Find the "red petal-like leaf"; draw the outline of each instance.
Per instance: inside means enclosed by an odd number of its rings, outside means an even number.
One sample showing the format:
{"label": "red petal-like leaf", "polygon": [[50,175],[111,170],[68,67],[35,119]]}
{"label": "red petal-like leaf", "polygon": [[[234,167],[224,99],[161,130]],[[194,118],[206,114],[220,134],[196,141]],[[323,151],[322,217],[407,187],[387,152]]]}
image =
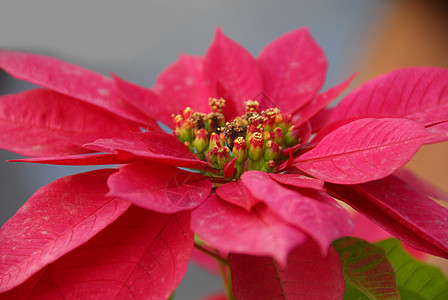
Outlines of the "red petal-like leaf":
{"label": "red petal-like leaf", "polygon": [[296,122],[292,122],[297,126],[299,126],[303,124],[319,113],[321,111],[331,102],[339,96],[345,90],[346,90],[356,75],[357,74],[353,74],[347,79],[338,85],[318,95],[312,100],[295,112],[293,117]]}
{"label": "red petal-like leaf", "polygon": [[43,89],[34,89],[23,93],[8,95],[0,97],[0,144],[2,148],[28,156],[75,154],[89,152],[80,147],[85,143],[101,138],[114,137],[123,137],[129,135],[131,131],[139,130],[136,126],[131,125],[122,119],[94,106],[64,95]]}
{"label": "red petal-like leaf", "polygon": [[223,34],[220,28],[218,27],[215,34],[215,38],[206,53],[204,64],[204,74],[209,78],[217,85],[218,96],[223,97],[226,101],[226,105],[224,112],[227,118],[245,113],[245,107],[244,102],[255,97],[263,91],[262,86],[262,80],[258,66],[256,61],[250,53],[240,45]]}
{"label": "red petal-like leaf", "polygon": [[448,140],[448,121],[438,123],[434,124],[427,127],[428,131],[434,135],[430,140],[426,142],[428,144],[441,142],[446,141]]}
{"label": "red petal-like leaf", "polygon": [[108,191],[106,180],[116,170],[98,170],[92,172],[69,176],[58,180],[38,190],[28,201],[0,230],[0,246],[2,254],[2,259],[0,263],[0,291],[5,291],[19,285],[39,270],[85,242],[107,226],[127,210],[129,206],[128,202],[105,196]]}
{"label": "red petal-like leaf", "polygon": [[448,210],[422,194],[419,193],[405,182],[397,177],[393,175],[383,179],[354,186],[344,186],[332,184],[327,184],[327,189],[335,196],[346,202],[397,237],[404,242],[417,249],[431,254],[443,257],[448,258],[448,235],[446,229],[448,225]]}
{"label": "red petal-like leaf", "polygon": [[[170,136],[160,132],[155,131],[139,134],[134,134],[125,139],[121,138],[111,139],[100,139],[94,142],[83,145],[86,148],[101,152],[126,152],[143,160],[148,160],[173,166],[200,169],[213,170],[207,162],[199,160],[196,156],[192,155],[185,146],[173,137],[170,140]],[[167,141],[168,144],[164,144],[163,141]],[[152,149],[156,151],[156,152],[149,151]],[[127,160],[130,157],[124,156]]]}
{"label": "red petal-like leaf", "polygon": [[407,69],[400,69],[378,77],[366,83],[351,93],[336,107],[332,116],[330,122],[334,122],[340,120],[364,117],[388,117],[407,118],[426,126],[448,120],[448,69],[438,68],[409,68]]}
{"label": "red petal-like leaf", "polygon": [[355,231],[349,236],[360,238],[372,243],[385,239],[393,237],[390,233],[371,221],[369,218],[364,215],[355,211],[352,217],[355,225]]}
{"label": "red petal-like leaf", "polygon": [[126,153],[119,153],[117,154],[90,154],[84,155],[62,156],[48,157],[28,158],[8,160],[7,162],[21,162],[36,163],[58,165],[75,165],[79,166],[83,165],[97,165],[118,164],[122,164],[136,162],[141,159]]}
{"label": "red petal-like leaf", "polygon": [[223,169],[223,176],[227,179],[228,179],[232,178],[235,172],[235,164],[238,157],[232,159],[231,160],[224,164]]}
{"label": "red petal-like leaf", "polygon": [[402,169],[397,170],[394,174],[411,185],[414,189],[423,194],[430,197],[434,198],[438,200],[448,201],[448,194],[444,191],[431,183],[420,177],[409,169],[405,168],[400,168]]}
{"label": "red petal-like leaf", "polygon": [[253,197],[241,181],[237,180],[238,181],[232,181],[222,185],[217,188],[216,192],[220,198],[226,201],[236,205],[245,208],[248,212],[256,204],[260,202],[257,198]]}
{"label": "red petal-like leaf", "polygon": [[339,256],[334,248],[331,246],[326,257],[322,257],[316,245],[310,241],[304,245],[297,248],[291,252],[288,261],[287,268],[283,268],[279,266],[270,258],[245,255],[231,254],[228,257],[232,275],[232,282],[235,298],[240,300],[269,299],[343,299],[345,288],[345,283],[342,274],[342,268]]}
{"label": "red petal-like leaf", "polygon": [[30,82],[95,105],[126,118],[133,120],[138,120],[139,112],[118,97],[113,80],[103,75],[91,71],[76,65],[62,61],[58,59],[41,55],[14,51],[0,50],[0,67],[13,76]]}
{"label": "red petal-like leaf", "polygon": [[[156,108],[156,104],[160,101],[157,95],[151,90],[126,81],[120,78],[116,75],[112,74],[118,94],[122,97],[131,105],[137,110],[142,113],[139,118],[141,120],[146,120],[146,122],[140,122],[148,129],[160,129],[156,121],[160,117],[160,113]],[[170,125],[170,123],[166,125]]]}
{"label": "red petal-like leaf", "polygon": [[138,206],[148,209],[163,213],[173,213],[194,208],[207,198],[212,188],[212,183],[205,177],[199,174],[185,171],[173,167],[157,164],[145,162],[141,162],[124,166],[116,173],[109,177],[108,184],[110,188],[110,195],[119,197],[127,200]]}
{"label": "red petal-like leaf", "polygon": [[283,186],[278,183],[271,178],[268,173],[257,171],[244,172],[241,177],[242,183],[249,189],[253,196],[265,203],[277,214],[289,223],[304,231],[314,239],[320,247],[321,253],[326,253],[331,242],[336,239],[350,234],[353,230],[353,225],[349,213],[330,197],[318,192],[310,193],[300,193]]}
{"label": "red petal-like leaf", "polygon": [[314,133],[319,131],[326,126],[331,115],[333,111],[333,108],[327,108],[321,111],[309,120],[312,128],[312,132]]}
{"label": "red petal-like leaf", "polygon": [[[368,241],[372,243],[387,239],[393,237],[391,233],[385,230],[370,220],[369,218],[362,214],[355,212],[353,216],[353,220],[355,224],[355,230],[351,236],[361,238]],[[424,260],[427,255],[426,253],[417,250],[406,244],[403,245],[407,252],[414,256],[416,258],[420,260]]]}
{"label": "red petal-like leaf", "polygon": [[134,135],[142,141],[143,141],[148,150],[149,150],[153,153],[176,157],[181,158],[188,158],[192,159],[196,158],[188,149],[185,145],[181,143],[178,139],[171,135],[158,131],[149,131],[142,133],[135,133]]}
{"label": "red petal-like leaf", "polygon": [[273,41],[265,47],[258,57],[258,61],[263,78],[264,92],[282,111],[289,113],[293,113],[310,101],[322,87],[325,81],[326,73],[328,64],[324,53],[318,44],[314,41],[309,32],[308,28],[301,28],[285,34]]}
{"label": "red petal-like leaf", "polygon": [[275,258],[281,265],[286,265],[288,254],[292,249],[306,241],[307,236],[296,228],[286,223],[275,214],[262,204],[254,207],[249,213],[244,209],[238,206],[233,205],[220,199],[216,194],[212,194],[204,203],[192,212],[192,219],[191,228],[209,245],[224,252],[244,253],[254,255],[268,255]]}
{"label": "red petal-like leaf", "polygon": [[422,125],[406,119],[391,119],[387,118],[377,119],[368,118],[358,120],[342,126],[328,134],[315,148],[294,160],[293,166],[311,175],[323,180],[334,183],[349,184],[361,183],[386,177],[405,164],[428,138],[428,133]]}
{"label": "red petal-like leaf", "polygon": [[211,87],[212,83],[204,74],[204,57],[181,54],[177,62],[170,65],[159,75],[155,84],[154,89],[160,97],[160,101],[156,103],[156,107],[159,111],[160,120],[169,126],[173,123],[171,115],[174,113],[180,113],[187,107],[191,107],[194,111],[207,112],[211,110],[208,104],[209,97],[215,96],[216,91]]}
{"label": "red petal-like leaf", "polygon": [[37,278],[33,278],[17,288],[3,295],[7,299],[91,299],[100,297],[106,299],[168,299],[183,277],[187,269],[189,257],[193,247],[193,234],[189,229],[189,215],[185,213],[174,215],[163,215],[135,207],[131,207],[124,215],[85,244],[64,256],[46,268],[44,273]]}
{"label": "red petal-like leaf", "polygon": [[269,173],[269,176],[277,182],[282,184],[300,188],[308,188],[318,190],[323,190],[324,185],[324,181],[317,179],[298,174],[283,174]]}

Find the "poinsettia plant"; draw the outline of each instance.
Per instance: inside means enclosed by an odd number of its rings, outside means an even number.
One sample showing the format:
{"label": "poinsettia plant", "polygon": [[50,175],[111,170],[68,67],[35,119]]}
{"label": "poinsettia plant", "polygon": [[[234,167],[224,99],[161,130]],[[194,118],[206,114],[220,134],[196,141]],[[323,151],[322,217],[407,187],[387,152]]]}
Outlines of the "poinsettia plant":
{"label": "poinsettia plant", "polygon": [[[54,58],[15,51],[0,50],[0,67],[11,75],[43,87],[0,97],[0,147],[30,157],[14,161],[63,165],[111,165],[107,168],[62,178],[38,190],[0,230],[0,299],[69,299],[108,298],[169,299],[184,276],[193,248],[215,259],[222,278],[227,299],[338,299],[363,296],[373,299],[396,299],[404,295],[445,298],[448,282],[437,270],[402,254],[398,241],[391,240],[375,244],[350,236],[355,228],[350,212],[340,205],[344,202],[410,247],[448,259],[448,213],[433,198],[447,200],[443,193],[402,168],[422,145],[448,140],[448,70],[440,68],[412,68],[398,70],[371,80],[350,93],[333,109],[325,107],[348,87],[354,75],[327,91],[320,92],[325,80],[327,63],[324,53],[305,28],[294,30],[269,43],[256,58],[217,28],[214,40],[203,57],[183,54],[160,74],[152,89],[138,86],[115,76],[107,77]],[[434,284],[439,289],[427,288],[422,282]],[[410,269],[399,268],[409,262]]]}

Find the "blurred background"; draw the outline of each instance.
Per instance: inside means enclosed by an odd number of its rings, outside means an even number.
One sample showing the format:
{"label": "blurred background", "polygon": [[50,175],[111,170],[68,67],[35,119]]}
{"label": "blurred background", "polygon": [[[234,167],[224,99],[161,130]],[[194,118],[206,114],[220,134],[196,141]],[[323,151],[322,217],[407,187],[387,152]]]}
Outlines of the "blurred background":
{"label": "blurred background", "polygon": [[[180,53],[203,55],[213,39],[215,27],[220,25],[226,35],[243,45],[256,56],[266,44],[285,32],[307,25],[313,36],[326,52],[329,62],[329,72],[324,89],[336,85],[356,71],[361,71],[351,89],[370,78],[398,67],[426,65],[448,67],[448,17],[447,1],[389,0],[319,0],[309,1],[289,0],[271,1],[267,0],[187,1],[114,0],[66,1],[41,0],[32,2],[12,1],[2,1],[0,5],[0,47],[34,52],[54,56],[105,74],[112,71],[127,80],[148,87],[152,86],[157,76],[166,66],[175,61]],[[25,201],[40,187],[60,177],[89,170],[91,168],[51,166],[3,162],[20,156],[3,150],[0,154],[0,224],[6,222]],[[447,144],[425,146],[410,163],[410,167],[448,192],[448,171]],[[191,265],[185,279],[178,290],[176,300],[198,299],[207,294],[221,289],[220,280]],[[22,91],[31,88],[30,84],[11,78],[0,70],[0,95]]]}

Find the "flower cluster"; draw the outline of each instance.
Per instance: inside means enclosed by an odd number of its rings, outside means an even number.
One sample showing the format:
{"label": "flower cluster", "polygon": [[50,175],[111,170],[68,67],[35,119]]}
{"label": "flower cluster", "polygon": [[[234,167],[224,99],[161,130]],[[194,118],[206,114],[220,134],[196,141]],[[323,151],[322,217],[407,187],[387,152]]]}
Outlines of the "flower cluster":
{"label": "flower cluster", "polygon": [[217,175],[223,176],[227,178],[239,178],[244,171],[251,170],[258,170],[271,173],[279,170],[279,164],[289,158],[289,154],[296,150],[300,142],[307,142],[303,133],[299,128],[291,124],[291,114],[283,114],[276,106],[259,112],[259,103],[255,100],[249,100],[245,102],[246,110],[244,115],[238,116],[230,122],[225,122],[225,118],[222,112],[225,105],[225,99],[210,98],[209,103],[211,110],[209,114],[194,112],[189,106],[181,114],[173,115],[175,128],[172,134],[178,138],[193,153],[200,159],[206,161],[214,168],[218,170]]}
{"label": "flower cluster", "polygon": [[[228,299],[316,298],[341,299],[356,288],[361,293],[392,298],[399,297],[395,270],[379,247],[361,240],[347,237],[355,230],[351,215],[338,201],[343,201],[407,244],[423,252],[448,258],[448,211],[430,198],[447,199],[446,195],[416,177],[401,169],[422,145],[448,140],[448,70],[440,68],[412,68],[398,70],[371,80],[350,93],[333,109],[325,107],[348,87],[353,76],[324,92],[319,92],[324,83],[327,67],[326,56],[305,28],[291,31],[268,44],[257,58],[217,29],[214,40],[203,57],[182,54],[177,61],[163,71],[151,89],[137,86],[114,75],[110,78],[50,57],[13,51],[0,51],[0,68],[14,76],[42,87],[16,94],[0,96],[0,147],[30,157],[15,161],[64,165],[114,165],[112,167],[62,178],[38,190],[0,230],[0,299],[97,298],[135,298],[168,299],[184,276],[193,248],[201,250],[218,261]],[[159,127],[160,122],[170,127],[174,120],[173,133],[167,133]],[[376,287],[378,278],[383,278],[381,291]]]}

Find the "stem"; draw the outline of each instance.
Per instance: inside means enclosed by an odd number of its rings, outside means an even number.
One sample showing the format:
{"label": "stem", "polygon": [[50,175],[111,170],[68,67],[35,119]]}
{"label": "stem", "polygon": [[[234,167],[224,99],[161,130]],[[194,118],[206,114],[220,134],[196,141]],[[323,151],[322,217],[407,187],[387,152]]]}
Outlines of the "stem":
{"label": "stem", "polygon": [[233,295],[232,286],[229,273],[228,265],[228,261],[220,256],[219,252],[216,250],[212,251],[200,245],[195,243],[194,245],[196,249],[208,255],[216,260],[218,267],[218,269],[223,285],[227,300],[235,300],[234,296]]}
{"label": "stem", "polygon": [[216,260],[217,260],[218,263],[223,265],[228,266],[228,261],[220,256],[220,255],[209,250],[202,246],[195,243],[194,246],[195,248],[204,253],[210,256]]}
{"label": "stem", "polygon": [[234,296],[233,295],[232,286],[228,270],[228,266],[224,265],[218,261],[218,268],[219,272],[223,285],[225,293],[227,300],[235,300]]}

